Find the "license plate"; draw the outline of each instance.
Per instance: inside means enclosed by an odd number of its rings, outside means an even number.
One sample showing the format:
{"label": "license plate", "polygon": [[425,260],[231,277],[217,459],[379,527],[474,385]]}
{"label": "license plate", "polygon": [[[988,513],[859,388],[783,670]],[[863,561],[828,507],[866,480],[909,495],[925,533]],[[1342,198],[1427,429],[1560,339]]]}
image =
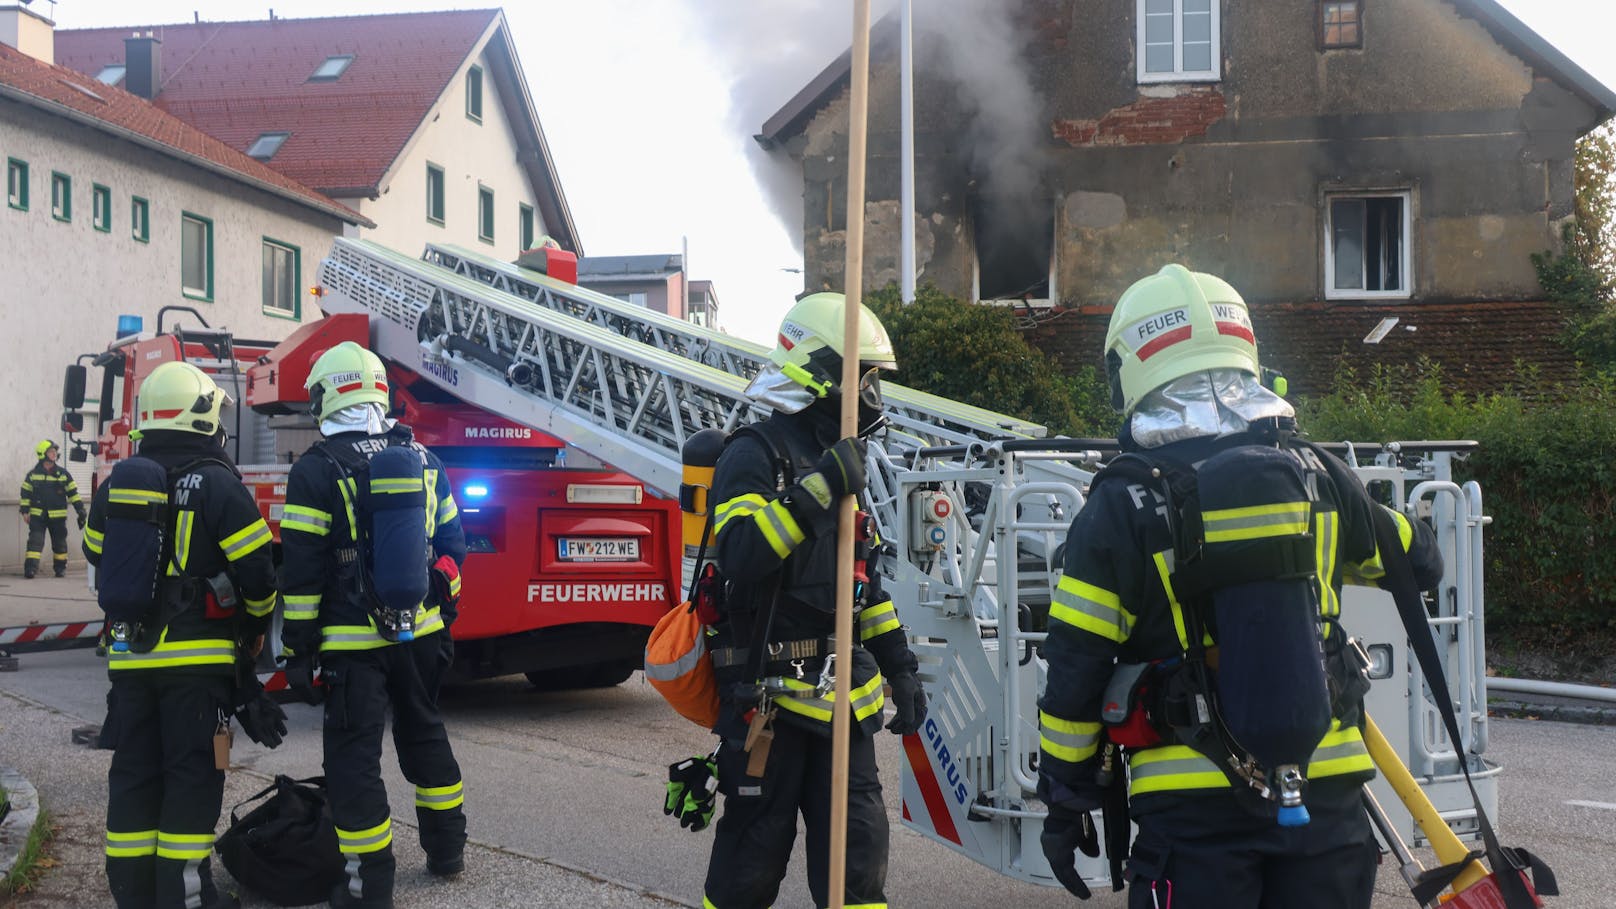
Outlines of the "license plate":
{"label": "license plate", "polygon": [[562,537],[558,540],[559,559],[563,561],[640,561],[640,547],[638,538],[592,538]]}

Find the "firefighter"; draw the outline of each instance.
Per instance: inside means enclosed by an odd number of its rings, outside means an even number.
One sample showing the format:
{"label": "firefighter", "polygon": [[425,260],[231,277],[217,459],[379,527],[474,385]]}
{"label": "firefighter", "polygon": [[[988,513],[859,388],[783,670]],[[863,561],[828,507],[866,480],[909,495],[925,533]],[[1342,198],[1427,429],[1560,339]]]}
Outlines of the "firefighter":
{"label": "firefighter", "polygon": [[[412,440],[410,428],[387,417],[390,401],[385,366],[372,352],[351,341],[326,350],[314,363],[306,385],[322,437],[291,469],[282,525],[285,615],[283,635],[289,683],[312,704],[320,700],[310,683],[316,663],[324,689],[324,765],[341,852],[347,860],[347,878],[331,893],[331,906],[391,907],[395,872],[391,818],[380,766],[386,713],[392,709],[394,740],[402,773],[413,784],[420,839],[430,873],[444,878],[461,873],[466,835],[462,778],[438,709],[439,685],[452,660],[453,598],[458,596],[458,568],[467,555],[464,534],[446,473],[437,457]],[[361,580],[372,567],[388,571],[429,571],[429,566],[366,564],[356,523],[365,520],[362,490],[370,458],[383,449],[405,445],[420,453],[422,473],[415,490],[424,494],[424,526],[440,580],[453,573],[453,597],[445,585],[415,611],[412,641],[390,641],[379,627]]]}
{"label": "firefighter", "polygon": [[144,589],[158,574],[156,600],[127,651],[109,653],[110,708],[102,747],[112,746],[107,813],[106,872],[113,897],[119,909],[238,906],[238,900],[214,887],[209,859],[223,796],[224,772],[218,765],[215,742],[236,704],[236,663],[244,654],[256,655],[277,597],[271,532],[221,444],[220,408],[230,399],[205,373],[188,363],[162,363],[143,382],[138,392],[137,453],[167,471],[169,511],[162,565],[133,565],[115,528],[121,508],[162,498],[162,492],[118,488],[110,479],[94,493],[83,541],[85,556],[99,569],[102,586],[119,582],[113,572],[145,572]]}
{"label": "firefighter", "polygon": [[[896,368],[892,345],[879,319],[862,309],[857,352],[860,373],[857,438],[840,438],[844,296],[817,292],[802,299],[785,315],[770,365],[748,386],[747,395],[775,411],[769,418],[732,436],[716,464],[713,492],[717,563],[729,585],[712,645],[720,692],[718,780],[724,799],[705,883],[705,906],[720,909],[762,909],[772,904],[784,877],[801,815],[806,828],[807,875],[816,906],[828,906],[833,683],[825,664],[834,651],[838,506],[840,496],[862,493],[865,486],[864,439],[885,425],[878,370]],[[914,656],[890,599],[881,590],[875,557],[864,543],[856,554],[866,579],[855,585],[856,640],[850,672],[851,732],[847,792],[846,905],[884,907],[889,827],[876,768],[874,738],[883,720],[883,680],[890,685],[896,714],[886,728],[897,734],[916,733],[927,715]],[[751,658],[753,642],[767,642],[764,655]]]}
{"label": "firefighter", "polygon": [[[1342,583],[1370,583],[1383,575],[1382,558],[1408,558],[1419,583],[1428,589],[1441,577],[1442,563],[1429,528],[1388,509],[1377,520],[1394,520],[1403,552],[1382,553],[1376,547],[1374,503],[1344,463],[1295,439],[1291,405],[1261,384],[1256,345],[1246,305],[1234,289],[1219,278],[1171,265],[1131,286],[1115,306],[1105,343],[1113,406],[1124,415],[1119,441],[1152,468],[1115,482],[1100,476],[1071,525],[1048,626],[1046,689],[1040,701],[1041,746],[1039,792],[1049,810],[1041,842],[1057,878],[1082,899],[1089,892],[1074,868],[1074,850],[1099,853],[1090,813],[1108,798],[1104,780],[1128,788],[1117,796],[1139,828],[1126,869],[1130,907],[1249,909],[1271,906],[1368,909],[1378,854],[1358,791],[1375,773],[1361,736],[1363,679],[1338,621]],[[1235,715],[1283,726],[1282,702],[1296,692],[1272,691],[1276,706],[1220,700],[1197,679],[1227,680],[1264,659],[1232,666],[1228,653],[1233,636],[1273,632],[1275,628],[1222,624],[1223,666],[1212,653],[1220,638],[1190,588],[1169,522],[1184,470],[1200,476],[1200,497],[1251,494],[1236,481],[1209,491],[1214,463],[1270,465],[1276,460],[1315,493],[1300,495],[1290,532],[1304,543],[1301,571],[1273,573],[1301,584],[1300,622],[1311,636],[1312,652],[1283,653],[1278,638],[1266,658],[1328,676],[1315,748],[1304,744],[1308,822],[1298,823],[1229,764],[1223,726]],[[1148,685],[1127,687],[1150,726],[1144,730],[1101,725],[1113,709],[1105,693],[1114,673],[1138,665],[1149,666]],[[1250,537],[1276,526],[1260,507],[1225,511]],[[1250,581],[1271,573],[1226,559],[1211,566]],[[1113,741],[1128,742],[1129,774],[1107,764],[1122,757]],[[1181,732],[1199,723],[1208,734],[1196,739]],[[1216,537],[1209,522],[1202,536],[1209,550]],[[1213,717],[1189,708],[1209,703]]]}
{"label": "firefighter", "polygon": [[68,555],[66,517],[69,503],[76,510],[79,528],[85,526],[86,512],[75,483],[67,471],[58,465],[59,447],[48,439],[39,442],[35,447],[37,462],[23,480],[20,496],[20,511],[28,520],[28,535],[24,575],[30,579],[36,577],[46,531],[51,534],[54,577],[64,577]]}

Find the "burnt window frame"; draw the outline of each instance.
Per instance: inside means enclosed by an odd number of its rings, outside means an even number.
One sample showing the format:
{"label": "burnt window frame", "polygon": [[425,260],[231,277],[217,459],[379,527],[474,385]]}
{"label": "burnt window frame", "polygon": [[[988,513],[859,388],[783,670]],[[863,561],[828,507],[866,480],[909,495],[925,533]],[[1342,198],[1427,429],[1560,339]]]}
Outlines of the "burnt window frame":
{"label": "burnt window frame", "polygon": [[[1364,0],[1316,0],[1315,7],[1316,46],[1319,51],[1361,49],[1364,41]],[[1355,8],[1356,41],[1352,42],[1343,42],[1327,43],[1326,38],[1326,27],[1325,16],[1327,7],[1351,5]]]}

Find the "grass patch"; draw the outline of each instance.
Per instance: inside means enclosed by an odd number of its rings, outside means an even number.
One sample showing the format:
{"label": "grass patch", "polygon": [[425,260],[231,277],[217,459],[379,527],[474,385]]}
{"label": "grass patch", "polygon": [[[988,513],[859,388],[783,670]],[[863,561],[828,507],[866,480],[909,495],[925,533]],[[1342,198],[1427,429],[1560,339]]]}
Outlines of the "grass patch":
{"label": "grass patch", "polygon": [[46,854],[46,848],[55,834],[55,826],[49,813],[41,806],[34,825],[13,869],[0,883],[0,894],[26,894],[42,874],[48,869],[55,866],[56,861]]}

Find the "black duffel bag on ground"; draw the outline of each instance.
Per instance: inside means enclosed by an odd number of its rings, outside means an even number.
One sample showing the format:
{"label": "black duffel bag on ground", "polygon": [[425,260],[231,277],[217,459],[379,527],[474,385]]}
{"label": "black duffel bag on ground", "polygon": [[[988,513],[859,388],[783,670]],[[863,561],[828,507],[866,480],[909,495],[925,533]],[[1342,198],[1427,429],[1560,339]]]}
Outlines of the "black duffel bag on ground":
{"label": "black duffel bag on ground", "polygon": [[[244,888],[284,907],[326,903],[333,888],[343,879],[344,868],[326,793],[324,776],[297,780],[279,774],[270,786],[231,808],[231,826],[217,840],[215,847],[225,868]],[[269,795],[268,799],[242,816],[237,816],[241,807]]]}

